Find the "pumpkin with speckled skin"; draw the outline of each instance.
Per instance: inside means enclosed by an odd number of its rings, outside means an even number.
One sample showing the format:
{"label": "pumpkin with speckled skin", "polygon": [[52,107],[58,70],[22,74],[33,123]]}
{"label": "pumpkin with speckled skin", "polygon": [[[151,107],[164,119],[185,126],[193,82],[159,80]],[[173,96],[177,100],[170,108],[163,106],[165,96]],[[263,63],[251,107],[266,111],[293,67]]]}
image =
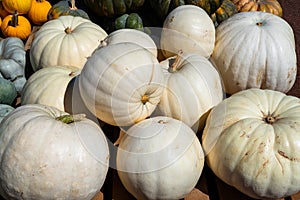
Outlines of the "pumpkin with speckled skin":
{"label": "pumpkin with speckled skin", "polygon": [[207,119],[202,138],[202,143],[208,165],[219,178],[228,184],[236,188],[245,194],[256,199],[278,199],[295,194],[300,190],[300,107],[300,99],[277,91],[254,88],[238,92],[229,97],[212,109]]}

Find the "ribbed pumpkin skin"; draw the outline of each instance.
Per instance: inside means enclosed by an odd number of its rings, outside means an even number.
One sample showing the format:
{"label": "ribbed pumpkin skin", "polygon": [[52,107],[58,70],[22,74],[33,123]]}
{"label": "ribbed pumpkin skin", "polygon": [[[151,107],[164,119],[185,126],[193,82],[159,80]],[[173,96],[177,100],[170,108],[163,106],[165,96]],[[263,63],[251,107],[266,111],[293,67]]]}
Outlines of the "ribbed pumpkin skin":
{"label": "ribbed pumpkin skin", "polygon": [[71,80],[73,78],[81,72],[77,67],[65,66],[54,66],[52,67],[42,68],[31,75],[25,84],[22,92],[21,99],[21,105],[30,104],[40,104],[52,106],[57,108],[60,110],[65,111],[64,106],[64,100],[65,94],[68,84]]}
{"label": "ribbed pumpkin skin", "polygon": [[94,50],[107,35],[107,33],[98,25],[88,20],[81,17],[76,17],[68,15],[69,16],[60,16],[59,18],[46,22],[36,33],[31,46],[30,53],[30,59],[33,70],[36,71],[44,67],[55,66],[59,65],[64,67],[64,65],[77,67],[81,69],[86,61],[87,57],[89,57]]}
{"label": "ribbed pumpkin skin", "polygon": [[104,16],[111,17],[116,16],[130,12],[136,11],[139,8],[144,5],[145,0],[133,0],[129,1],[125,0],[83,0],[86,6],[92,11],[99,16]]}
{"label": "ribbed pumpkin skin", "polygon": [[238,11],[240,12],[255,11],[259,11],[271,13],[281,17],[283,13],[283,12],[282,8],[280,4],[277,0],[231,0],[237,7]]}
{"label": "ribbed pumpkin skin", "polygon": [[225,89],[228,94],[232,94],[244,89],[251,88],[255,88],[272,89],[286,93],[291,89],[296,79],[297,67],[296,63],[297,61],[295,47],[295,40],[293,30],[287,22],[278,16],[264,12],[239,12],[219,25],[216,30],[216,38],[215,47],[212,55],[211,60],[218,69],[222,77],[224,83]]}
{"label": "ribbed pumpkin skin", "polygon": [[300,190],[300,119],[300,99],[293,96],[288,96],[277,91],[254,88],[242,91],[229,97],[212,109],[207,119],[205,128],[203,132],[202,143],[208,165],[219,178],[228,184],[235,187],[246,195],[256,199],[278,199],[295,194]]}

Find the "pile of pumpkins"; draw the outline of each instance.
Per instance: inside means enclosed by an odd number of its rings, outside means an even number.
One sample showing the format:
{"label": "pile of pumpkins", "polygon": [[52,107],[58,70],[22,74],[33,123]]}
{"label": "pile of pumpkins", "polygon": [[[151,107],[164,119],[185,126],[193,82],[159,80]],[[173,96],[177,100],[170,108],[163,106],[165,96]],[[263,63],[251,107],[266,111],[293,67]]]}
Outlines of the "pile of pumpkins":
{"label": "pile of pumpkins", "polygon": [[[39,28],[25,37],[18,35],[11,36],[5,35],[0,44],[0,193],[6,199],[91,199],[102,189],[109,167],[115,168],[124,187],[137,199],[182,199],[195,187],[200,178],[205,162],[217,177],[250,197],[257,199],[278,199],[300,192],[300,98],[286,94],[295,84],[297,70],[294,32],[290,25],[282,17],[282,9],[277,1],[225,1],[185,1],[130,1],[119,1],[83,0],[87,10],[76,9],[74,1],[60,1],[79,12],[56,12],[50,4],[44,21],[36,24]],[[161,27],[125,27],[108,32],[98,20],[131,16],[146,4],[155,11],[156,18],[161,20]],[[28,12],[13,8],[9,11],[5,2],[22,7],[33,5],[23,0],[2,0],[3,7],[14,16],[31,16]],[[102,128],[106,124],[119,129],[118,141],[111,141]],[[24,46],[31,34],[30,49],[26,50]],[[29,25],[35,24],[34,20],[29,18]],[[40,3],[45,1],[32,0]]]}

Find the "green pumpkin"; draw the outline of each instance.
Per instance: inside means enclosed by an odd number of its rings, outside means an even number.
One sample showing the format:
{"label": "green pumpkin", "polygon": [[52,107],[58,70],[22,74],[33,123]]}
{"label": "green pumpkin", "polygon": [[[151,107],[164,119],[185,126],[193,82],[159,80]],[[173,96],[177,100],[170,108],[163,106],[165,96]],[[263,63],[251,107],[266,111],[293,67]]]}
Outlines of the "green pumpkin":
{"label": "green pumpkin", "polygon": [[75,5],[75,0],[61,0],[53,5],[49,11],[47,16],[48,20],[50,20],[58,18],[60,16],[69,15],[74,16],[78,16],[82,17],[86,19],[90,19],[87,13],[83,10],[82,9],[78,9]]}
{"label": "green pumpkin", "polygon": [[17,96],[17,91],[15,86],[11,81],[7,80],[0,76],[0,104],[3,104],[12,105],[14,101]]}
{"label": "green pumpkin", "polygon": [[133,12],[137,10],[141,7],[142,7],[145,1],[146,0],[83,0],[83,1],[88,9],[89,9],[97,15],[99,16],[114,17],[119,16],[123,14]]}
{"label": "green pumpkin", "polygon": [[5,104],[0,104],[0,121],[1,123],[2,119],[12,111],[15,109],[15,108],[9,105]]}
{"label": "green pumpkin", "polygon": [[153,0],[149,1],[150,5],[156,14],[159,18],[163,19],[174,9],[179,6],[184,5],[195,5],[200,7],[204,9],[214,22],[216,26],[220,23],[234,14],[238,12],[236,5],[231,1],[229,0]]}
{"label": "green pumpkin", "polygon": [[128,14],[126,13],[121,16],[117,18],[116,17],[115,24],[115,28],[116,30],[126,28],[137,29],[142,30],[143,28],[143,22],[140,16],[136,13],[132,13]]}

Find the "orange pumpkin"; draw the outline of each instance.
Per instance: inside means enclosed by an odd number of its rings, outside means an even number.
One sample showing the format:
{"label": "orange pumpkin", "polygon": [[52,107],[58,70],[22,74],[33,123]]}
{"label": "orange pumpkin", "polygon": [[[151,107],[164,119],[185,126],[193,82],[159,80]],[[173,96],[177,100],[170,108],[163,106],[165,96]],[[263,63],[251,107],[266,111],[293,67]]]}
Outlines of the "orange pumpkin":
{"label": "orange pumpkin", "polygon": [[238,11],[240,12],[255,11],[259,11],[271,13],[281,17],[282,15],[282,8],[280,4],[277,0],[231,0],[237,7]]}
{"label": "orange pumpkin", "polygon": [[48,13],[52,6],[49,1],[45,0],[32,0],[32,4],[30,9],[28,13],[28,17],[32,23],[37,24],[35,25],[40,25],[47,21],[47,17]]}
{"label": "orange pumpkin", "polygon": [[5,10],[11,14],[15,12],[16,11],[20,14],[27,14],[30,9],[32,3],[31,1],[33,0],[2,0],[3,8],[4,6]]}
{"label": "orange pumpkin", "polygon": [[3,20],[7,15],[11,14],[7,11],[6,11],[3,5],[2,1],[0,1],[0,16]]}
{"label": "orange pumpkin", "polygon": [[30,34],[31,32],[31,25],[28,19],[23,16],[21,16],[16,12],[11,15],[6,16],[3,20],[1,26],[1,30],[4,36],[7,37],[17,37],[23,40],[26,40]]}

